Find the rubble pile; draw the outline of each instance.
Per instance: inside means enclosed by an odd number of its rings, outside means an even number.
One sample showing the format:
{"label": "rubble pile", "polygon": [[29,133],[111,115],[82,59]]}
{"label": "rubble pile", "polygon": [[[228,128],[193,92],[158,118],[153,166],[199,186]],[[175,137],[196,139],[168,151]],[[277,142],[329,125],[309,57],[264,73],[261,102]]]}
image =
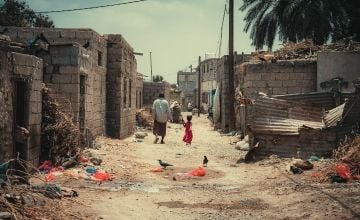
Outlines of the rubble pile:
{"label": "rubble pile", "polygon": [[80,152],[81,148],[80,141],[80,132],[77,126],[75,126],[71,119],[68,115],[61,111],[59,105],[54,98],[51,97],[49,88],[44,87],[42,91],[43,94],[42,109],[43,114],[42,119],[42,138],[41,136],[42,145],[45,150],[47,157],[52,163],[56,165],[60,165],[69,160],[69,158],[76,158]]}
{"label": "rubble pile", "polygon": [[136,116],[136,120],[139,126],[144,127],[148,127],[152,128],[154,123],[152,113],[150,108],[143,108],[138,110],[137,109]]}

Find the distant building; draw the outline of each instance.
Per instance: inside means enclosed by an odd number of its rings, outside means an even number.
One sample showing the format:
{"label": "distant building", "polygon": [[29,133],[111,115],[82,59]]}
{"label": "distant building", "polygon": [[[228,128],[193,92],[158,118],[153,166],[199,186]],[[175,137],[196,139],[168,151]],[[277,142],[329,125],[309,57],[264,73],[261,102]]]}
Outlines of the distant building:
{"label": "distant building", "polygon": [[189,102],[193,104],[193,106],[195,106],[197,102],[196,96],[197,86],[197,72],[191,72],[179,71],[177,74],[177,82],[179,89],[182,92],[181,99],[182,97],[181,104],[184,108],[185,107],[187,106]]}
{"label": "distant building", "polygon": [[217,63],[219,59],[215,58],[211,58],[205,60],[200,63],[201,83],[201,98],[203,103],[207,103],[209,106],[213,106],[213,97],[215,93],[216,89],[216,79]]}

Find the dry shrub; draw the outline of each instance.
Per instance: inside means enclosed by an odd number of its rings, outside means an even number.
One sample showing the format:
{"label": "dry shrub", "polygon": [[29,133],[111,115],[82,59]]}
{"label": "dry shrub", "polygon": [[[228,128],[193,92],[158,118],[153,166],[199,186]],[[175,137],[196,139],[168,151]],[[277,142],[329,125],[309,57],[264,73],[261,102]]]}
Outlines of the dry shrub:
{"label": "dry shrub", "polygon": [[54,164],[59,165],[63,163],[65,158],[77,155],[80,151],[81,148],[80,143],[80,132],[78,127],[73,123],[71,119],[67,114],[63,112],[56,101],[51,95],[50,88],[44,87],[42,91],[43,96],[42,107],[42,136],[41,138],[42,146],[45,150],[47,159],[51,160]]}

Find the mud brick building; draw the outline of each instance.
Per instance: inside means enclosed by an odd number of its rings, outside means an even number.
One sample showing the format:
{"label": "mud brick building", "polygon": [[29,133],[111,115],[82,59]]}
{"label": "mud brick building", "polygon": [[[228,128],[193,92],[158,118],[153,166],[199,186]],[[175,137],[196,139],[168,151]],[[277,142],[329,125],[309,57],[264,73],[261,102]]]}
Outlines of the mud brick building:
{"label": "mud brick building", "polygon": [[143,104],[147,106],[152,106],[154,100],[157,99],[160,93],[164,94],[166,100],[170,101],[170,84],[167,82],[144,82],[143,85]]}
{"label": "mud brick building", "polygon": [[43,61],[35,56],[23,54],[23,51],[18,47],[12,47],[10,41],[0,40],[0,123],[0,161],[5,161],[16,155],[23,159],[27,160],[34,164],[38,163],[40,152],[41,123],[42,117],[42,100],[41,95],[43,72]]}
{"label": "mud brick building", "polygon": [[107,86],[106,98],[107,106],[106,104],[107,134],[112,137],[121,138],[131,135],[135,131],[136,111],[136,92],[137,80],[136,61],[134,56],[132,47],[129,45],[121,35],[106,35],[107,43],[107,79],[106,88]]}

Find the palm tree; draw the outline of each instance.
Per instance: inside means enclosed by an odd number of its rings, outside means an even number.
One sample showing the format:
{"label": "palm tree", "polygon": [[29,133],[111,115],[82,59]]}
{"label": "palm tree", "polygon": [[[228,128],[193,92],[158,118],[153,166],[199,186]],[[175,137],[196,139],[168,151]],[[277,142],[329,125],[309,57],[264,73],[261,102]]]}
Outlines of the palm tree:
{"label": "palm tree", "polygon": [[257,49],[261,49],[265,44],[271,51],[276,35],[277,35],[282,42],[291,41],[296,42],[308,38],[312,39],[315,44],[322,44],[329,40],[332,34],[337,31],[341,32],[346,28],[349,21],[348,13],[346,7],[348,0],[243,0],[243,4],[239,10],[247,11],[244,21],[247,22],[243,31],[248,32],[251,28],[250,36],[252,43]]}

